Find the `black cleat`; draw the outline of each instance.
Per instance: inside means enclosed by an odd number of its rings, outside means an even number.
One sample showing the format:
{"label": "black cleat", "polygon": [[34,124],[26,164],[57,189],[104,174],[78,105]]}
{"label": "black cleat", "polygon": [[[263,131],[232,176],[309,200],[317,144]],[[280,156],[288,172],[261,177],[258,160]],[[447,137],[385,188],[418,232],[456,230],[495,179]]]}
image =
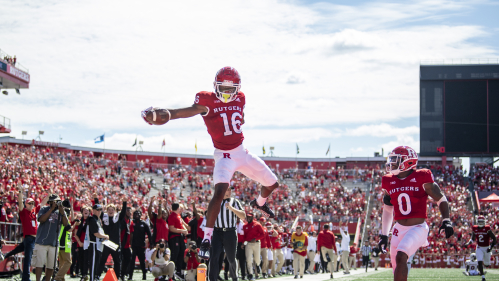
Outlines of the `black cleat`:
{"label": "black cleat", "polygon": [[266,201],[263,206],[259,206],[256,201],[256,199],[255,199],[250,202],[250,206],[254,208],[258,209],[268,218],[275,218],[275,214],[274,213],[270,208],[267,203]]}
{"label": "black cleat", "polygon": [[201,244],[199,249],[199,257],[203,259],[209,259],[210,257],[210,253],[211,243],[208,239],[204,239]]}

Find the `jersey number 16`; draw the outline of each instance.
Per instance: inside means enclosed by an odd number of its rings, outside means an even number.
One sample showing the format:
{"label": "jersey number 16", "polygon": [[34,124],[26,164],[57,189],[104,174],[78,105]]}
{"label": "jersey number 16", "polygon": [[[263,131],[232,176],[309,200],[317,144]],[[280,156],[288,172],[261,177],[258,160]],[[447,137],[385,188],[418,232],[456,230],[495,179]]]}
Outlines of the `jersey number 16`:
{"label": "jersey number 16", "polygon": [[[241,121],[242,117],[240,113],[238,112],[234,112],[231,117],[231,121],[232,127],[235,133],[241,134],[242,130],[240,129],[241,125]],[[229,121],[227,115],[227,113],[221,113],[220,115],[223,119],[225,129],[224,136],[227,136],[232,135],[233,132],[231,130],[229,126]],[[239,120],[235,118],[239,117]]]}

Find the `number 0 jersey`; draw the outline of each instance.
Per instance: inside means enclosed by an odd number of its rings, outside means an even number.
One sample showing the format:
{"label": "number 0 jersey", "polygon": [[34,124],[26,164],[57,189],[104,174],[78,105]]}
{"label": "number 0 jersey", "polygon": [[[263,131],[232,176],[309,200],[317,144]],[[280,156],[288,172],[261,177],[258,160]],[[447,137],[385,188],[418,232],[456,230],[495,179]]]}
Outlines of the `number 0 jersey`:
{"label": "number 0 jersey", "polygon": [[488,232],[491,228],[490,229],[490,225],[486,225],[483,227],[481,228],[477,226],[479,225],[473,225],[472,230],[475,235],[475,238],[477,242],[478,246],[483,247],[488,247],[490,244],[490,237],[488,233]]}
{"label": "number 0 jersey", "polygon": [[242,92],[238,92],[237,96],[232,102],[226,103],[221,102],[215,95],[215,93],[203,91],[196,94],[195,100],[195,104],[203,105],[208,108],[208,112],[204,115],[202,115],[209,134],[210,134],[215,148],[222,150],[231,150],[241,145],[244,139],[241,126],[242,126],[243,114],[245,103],[245,96]]}
{"label": "number 0 jersey", "polygon": [[428,196],[423,186],[426,183],[433,183],[434,181],[431,171],[427,169],[419,169],[412,172],[406,179],[400,179],[395,175],[389,174],[382,177],[382,189],[386,190],[391,199],[391,202],[394,207],[394,214],[395,212],[394,220],[413,218],[427,218],[427,198]]}

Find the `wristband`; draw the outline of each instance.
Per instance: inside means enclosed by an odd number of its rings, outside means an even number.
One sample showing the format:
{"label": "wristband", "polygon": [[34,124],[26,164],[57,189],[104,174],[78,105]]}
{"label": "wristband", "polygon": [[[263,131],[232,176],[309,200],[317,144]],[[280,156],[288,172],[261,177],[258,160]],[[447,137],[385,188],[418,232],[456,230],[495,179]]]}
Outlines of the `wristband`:
{"label": "wristband", "polygon": [[444,194],[437,203],[439,207],[441,203],[444,202],[448,202],[446,197]]}

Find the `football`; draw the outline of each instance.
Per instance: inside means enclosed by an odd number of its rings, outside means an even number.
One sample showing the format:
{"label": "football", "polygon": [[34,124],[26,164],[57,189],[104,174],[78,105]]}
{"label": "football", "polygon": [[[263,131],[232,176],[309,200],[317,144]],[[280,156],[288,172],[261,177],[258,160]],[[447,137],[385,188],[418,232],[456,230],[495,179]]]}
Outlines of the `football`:
{"label": "football", "polygon": [[152,108],[144,113],[144,119],[150,123],[150,124],[157,125],[163,125],[167,123],[170,119],[170,114],[168,110],[167,109],[157,108]]}

